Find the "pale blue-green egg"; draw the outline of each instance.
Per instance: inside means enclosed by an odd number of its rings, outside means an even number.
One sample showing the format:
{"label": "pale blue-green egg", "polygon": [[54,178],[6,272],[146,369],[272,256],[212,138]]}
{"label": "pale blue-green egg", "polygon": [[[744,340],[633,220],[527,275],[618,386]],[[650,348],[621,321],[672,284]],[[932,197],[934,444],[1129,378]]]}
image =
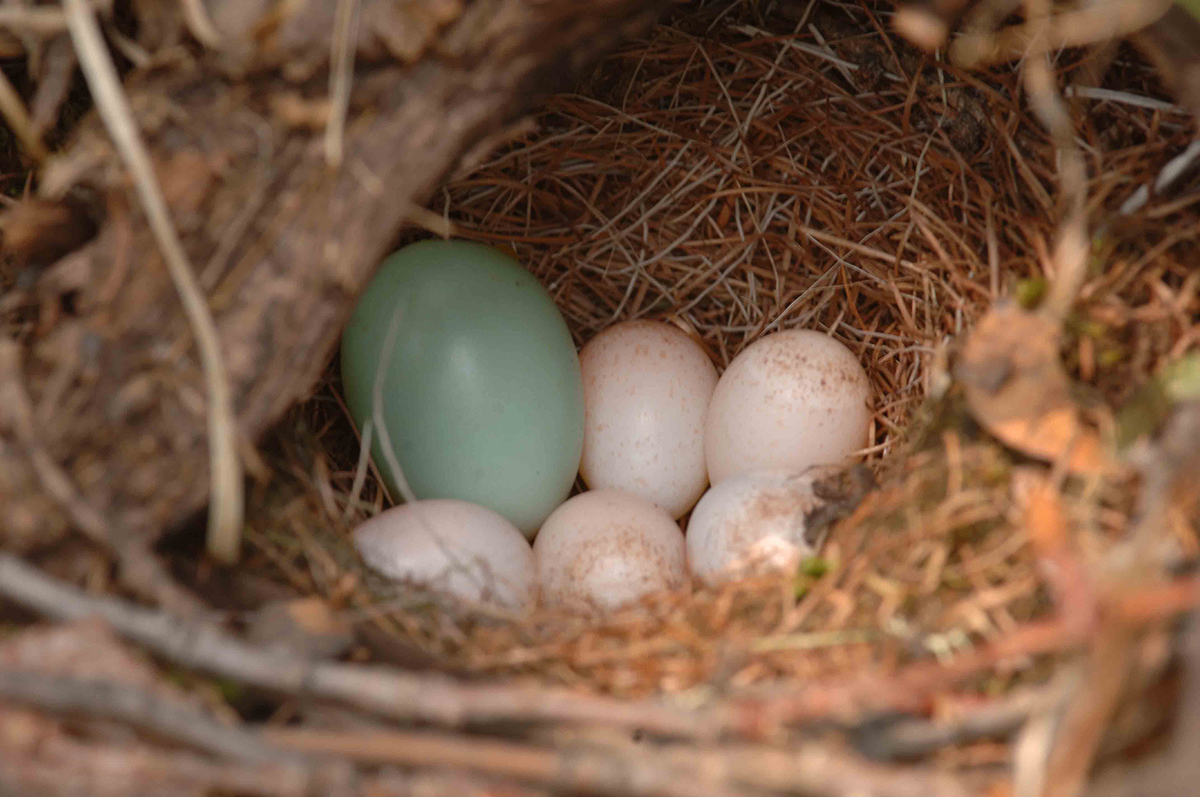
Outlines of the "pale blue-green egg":
{"label": "pale blue-green egg", "polygon": [[[359,429],[372,414],[372,392],[389,328],[395,318],[395,332],[382,383],[382,413],[390,441],[403,474],[418,499],[449,498],[468,501],[497,511],[529,537],[568,495],[580,464],[584,424],[583,391],[580,363],[568,327],[549,293],[516,260],[494,248],[473,242],[429,240],[406,246],[387,259],[366,289],[343,335],[341,361],[345,400]],[[372,455],[394,496],[399,497],[396,480],[382,452],[379,435],[373,434]]]}

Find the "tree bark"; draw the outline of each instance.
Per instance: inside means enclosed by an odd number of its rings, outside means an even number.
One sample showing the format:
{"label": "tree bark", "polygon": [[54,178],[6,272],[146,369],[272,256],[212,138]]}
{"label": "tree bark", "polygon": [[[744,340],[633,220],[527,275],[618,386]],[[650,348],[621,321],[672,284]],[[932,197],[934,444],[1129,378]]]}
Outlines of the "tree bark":
{"label": "tree bark", "polygon": [[[386,0],[361,0],[358,52],[341,168],[331,172],[323,159],[319,119],[327,97],[330,26],[339,0],[312,0],[264,34],[263,19],[246,0],[222,0],[208,6],[225,43],[221,52],[134,74],[125,87],[156,165],[157,176],[217,320],[243,437],[252,442],[296,402],[308,396],[327,363],[356,297],[394,241],[409,209],[420,205],[471,149],[521,116],[540,94],[556,89],[618,40],[649,25],[663,4],[636,0],[477,0],[461,8],[436,0],[411,8]],[[0,367],[0,526],[9,550],[46,544],[93,512],[120,539],[150,541],[203,506],[208,488],[205,398],[194,340],[151,233],[103,129],[92,113],[63,153],[43,174],[42,193],[50,198],[89,196],[99,218],[96,237],[51,265],[17,309],[9,305],[7,327],[18,341]],[[145,38],[169,43],[176,3],[139,3]],[[66,476],[66,487],[51,484],[55,472]]]}

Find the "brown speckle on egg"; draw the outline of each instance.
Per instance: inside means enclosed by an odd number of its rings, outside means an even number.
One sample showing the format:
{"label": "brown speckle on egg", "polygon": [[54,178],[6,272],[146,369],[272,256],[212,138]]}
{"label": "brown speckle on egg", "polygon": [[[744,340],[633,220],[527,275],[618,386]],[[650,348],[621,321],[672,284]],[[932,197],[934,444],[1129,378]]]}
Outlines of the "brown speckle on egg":
{"label": "brown speckle on egg", "polygon": [[688,561],[692,573],[703,580],[713,582],[759,572],[793,569],[810,549],[805,536],[805,518],[822,503],[814,494],[812,475],[784,472],[756,472],[727,479],[708,491],[697,505],[689,520],[686,541]]}
{"label": "brown speckle on egg", "polygon": [[623,489],[648,499],[678,518],[695,504],[707,483],[702,430],[709,399],[717,383],[717,372],[708,356],[694,340],[674,327],[650,320],[618,323],[599,334],[583,348],[579,358],[584,376],[585,431],[580,473],[588,487]]}
{"label": "brown speckle on egg", "polygon": [[800,471],[813,465],[836,463],[866,446],[871,418],[869,380],[860,362],[844,345],[828,336],[812,330],[789,330],[762,337],[736,357],[721,378],[710,402],[705,433],[705,446],[709,477],[714,484],[733,475],[759,470]]}
{"label": "brown speckle on egg", "polygon": [[576,496],[557,509],[546,521],[535,540],[533,552],[543,599],[548,607],[590,612],[611,610],[653,593],[679,589],[685,584],[686,572],[683,534],[677,525],[664,511],[645,499],[617,490],[596,490]]}

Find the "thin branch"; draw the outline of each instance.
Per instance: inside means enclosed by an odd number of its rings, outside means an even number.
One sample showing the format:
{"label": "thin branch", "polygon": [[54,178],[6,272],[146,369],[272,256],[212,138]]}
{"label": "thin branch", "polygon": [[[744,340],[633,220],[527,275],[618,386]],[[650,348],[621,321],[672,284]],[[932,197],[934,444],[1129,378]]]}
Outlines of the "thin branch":
{"label": "thin branch", "polygon": [[717,747],[676,745],[667,747],[582,747],[555,750],[523,744],[414,732],[385,731],[352,733],[282,728],[265,730],[267,740],[298,752],[343,756],[362,761],[470,769],[575,791],[632,796],[679,797],[789,793],[823,797],[864,794],[873,797],[965,797],[968,793],[950,774],[930,773],[871,764],[818,743],[803,744],[799,749],[781,750],[743,746]]}
{"label": "thin branch", "polygon": [[0,696],[5,700],[60,714],[82,715],[126,722],[166,739],[186,744],[204,752],[242,762],[278,762],[296,761],[297,757],[265,744],[261,738],[240,726],[220,723],[207,714],[174,700],[166,699],[144,689],[111,681],[60,676],[40,671],[0,668]]}
{"label": "thin branch", "polygon": [[1137,649],[1138,635],[1117,623],[1110,623],[1099,631],[1088,664],[1086,678],[1074,695],[1058,725],[1053,746],[1048,757],[1042,797],[1078,797],[1083,794],[1100,745],[1121,699],[1127,691]]}
{"label": "thin branch", "polygon": [[1121,2],[1117,0],[1051,16],[1033,15],[1030,21],[1008,27],[996,33],[984,32],[967,32],[949,46],[950,61],[967,68],[981,68],[991,64],[1029,57],[1035,58],[1059,50],[1123,37],[1147,27],[1162,17],[1170,7],[1168,0],[1138,0],[1134,2]]}
{"label": "thin branch", "polygon": [[221,37],[211,20],[202,0],[180,0],[184,13],[184,19],[192,35],[202,44],[210,49],[219,50],[222,45]]}
{"label": "thin branch", "polygon": [[[310,797],[315,794],[334,794],[313,776],[311,768],[288,764],[259,763],[245,764],[215,760],[202,754],[131,744],[127,741],[106,743],[95,739],[77,740],[59,734],[50,744],[40,745],[33,751],[21,745],[0,746],[0,793],[7,795],[87,794],[96,797],[161,797],[165,794],[235,794],[247,797]],[[395,795],[412,793],[385,789],[373,792],[364,784],[361,794]],[[449,794],[457,792],[441,791],[433,794]],[[481,792],[474,792],[472,797],[482,797]]]}
{"label": "thin branch", "polygon": [[0,552],[0,594],[43,615],[62,620],[100,616],[117,632],[171,662],[286,694],[307,695],[343,701],[364,710],[396,719],[422,721],[450,727],[498,721],[552,722],[576,722],[642,729],[649,733],[682,738],[714,737],[720,728],[689,712],[656,702],[626,702],[580,694],[564,689],[464,685],[442,675],[412,675],[392,668],[308,661],[293,655],[246,644],[211,624],[199,621],[186,622],[166,613],[138,607],[113,598],[89,596],[48,576],[14,556]]}
{"label": "thin branch", "polygon": [[593,749],[558,750],[510,742],[413,732],[338,732],[280,728],[266,730],[264,734],[269,741],[301,753],[330,755],[372,762],[468,770],[512,777],[530,783],[549,785],[565,790],[625,797],[744,797],[760,793],[720,782],[721,773],[709,774],[697,765],[687,769],[669,764],[636,748],[608,751]]}
{"label": "thin branch", "polygon": [[1007,739],[1021,729],[1031,716],[1061,702],[1066,691],[1066,684],[1052,683],[1045,687],[1024,690],[949,720],[909,720],[887,725],[870,724],[868,733],[858,735],[857,748],[874,758],[885,760],[908,760],[933,753],[946,747],[988,739]]}
{"label": "thin branch", "polygon": [[1073,305],[1086,279],[1089,247],[1086,206],[1087,190],[1087,177],[1085,160],[1075,139],[1072,119],[1055,86],[1053,68],[1045,54],[1031,55],[1024,62],[1023,78],[1032,108],[1051,134],[1057,149],[1061,190],[1067,204],[1067,214],[1060,227],[1059,236],[1053,256],[1055,271],[1049,296],[1043,306],[1043,312],[1060,324]]}
{"label": "thin branch", "polygon": [[327,166],[335,169],[341,166],[344,153],[344,130],[349,106],[359,25],[359,0],[338,0],[332,39],[331,66],[329,79],[330,107],[330,117],[326,127],[324,141],[324,153]]}
{"label": "thin branch", "polygon": [[14,6],[0,7],[0,28],[8,30],[24,32],[48,37],[60,34],[68,29],[67,20],[60,9],[47,6],[31,7]]}
{"label": "thin branch", "polygon": [[20,141],[23,148],[38,162],[44,161],[49,155],[21,98],[4,73],[0,71],[0,110],[12,131]]}
{"label": "thin branch", "polygon": [[229,564],[237,560],[244,511],[242,470],[238,455],[236,417],[234,413],[232,394],[222,359],[217,329],[174,227],[119,80],[92,13],[85,0],[64,0],[68,27],[97,108],[117,148],[130,171],[149,221],[196,338],[207,389],[211,487],[208,529],[208,550],[216,559]]}

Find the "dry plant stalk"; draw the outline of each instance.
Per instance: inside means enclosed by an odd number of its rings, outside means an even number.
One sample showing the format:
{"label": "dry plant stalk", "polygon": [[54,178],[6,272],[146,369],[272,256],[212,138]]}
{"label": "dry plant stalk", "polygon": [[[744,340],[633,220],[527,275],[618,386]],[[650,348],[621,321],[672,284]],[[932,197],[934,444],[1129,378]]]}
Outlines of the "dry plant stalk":
{"label": "dry plant stalk", "polygon": [[99,112],[121,156],[132,173],[134,183],[196,339],[205,380],[208,409],[208,439],[211,487],[209,505],[207,549],[212,556],[227,565],[238,560],[243,516],[243,472],[238,453],[239,433],[231,390],[212,313],[202,293],[175,228],[147,152],[98,27],[85,0],[64,0],[69,32]]}

